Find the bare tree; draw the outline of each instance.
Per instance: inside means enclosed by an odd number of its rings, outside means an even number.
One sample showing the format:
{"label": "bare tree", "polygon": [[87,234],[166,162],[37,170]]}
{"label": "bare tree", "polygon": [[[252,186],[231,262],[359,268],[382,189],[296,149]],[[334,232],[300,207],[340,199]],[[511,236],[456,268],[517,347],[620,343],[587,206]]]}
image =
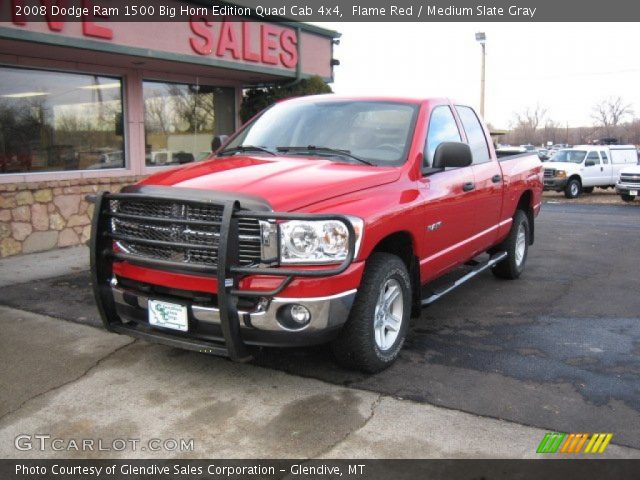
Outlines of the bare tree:
{"label": "bare tree", "polygon": [[624,102],[620,96],[604,99],[595,105],[592,110],[592,117],[598,126],[601,126],[606,136],[610,137],[624,118],[633,114],[633,110],[631,105]]}
{"label": "bare tree", "polygon": [[531,143],[535,144],[539,143],[538,129],[542,126],[548,110],[538,103],[533,107],[528,107],[520,113],[516,112],[513,115],[513,119],[511,123],[512,136],[516,143]]}
{"label": "bare tree", "polygon": [[145,123],[147,128],[151,131],[165,134],[170,130],[171,122],[169,118],[167,105],[164,98],[160,96],[152,97],[145,99]]}

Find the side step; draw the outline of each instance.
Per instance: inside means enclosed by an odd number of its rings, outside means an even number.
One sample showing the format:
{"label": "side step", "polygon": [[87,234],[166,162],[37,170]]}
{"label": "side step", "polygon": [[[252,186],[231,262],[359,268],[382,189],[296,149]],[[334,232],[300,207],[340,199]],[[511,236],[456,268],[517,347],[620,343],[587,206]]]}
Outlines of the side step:
{"label": "side step", "polygon": [[440,298],[471,279],[480,273],[500,262],[507,257],[507,252],[500,252],[495,254],[486,262],[477,264],[477,267],[460,278],[448,286],[438,290],[428,297],[422,300],[422,305],[423,307],[431,304]]}

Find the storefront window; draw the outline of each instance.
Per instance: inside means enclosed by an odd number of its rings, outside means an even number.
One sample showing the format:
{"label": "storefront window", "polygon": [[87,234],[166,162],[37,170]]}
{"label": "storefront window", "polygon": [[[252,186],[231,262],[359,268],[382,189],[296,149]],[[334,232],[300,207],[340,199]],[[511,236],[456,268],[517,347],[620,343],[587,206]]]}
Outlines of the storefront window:
{"label": "storefront window", "polygon": [[234,132],[235,102],[234,88],[223,88],[204,85],[195,85],[144,81],[143,86],[145,113],[146,165],[153,166],[187,163],[202,160],[211,154],[211,143],[214,136],[221,135],[229,135]]}
{"label": "storefront window", "polygon": [[24,69],[0,67],[0,174],[93,169],[120,168],[125,166],[123,128],[122,83],[119,78]]}

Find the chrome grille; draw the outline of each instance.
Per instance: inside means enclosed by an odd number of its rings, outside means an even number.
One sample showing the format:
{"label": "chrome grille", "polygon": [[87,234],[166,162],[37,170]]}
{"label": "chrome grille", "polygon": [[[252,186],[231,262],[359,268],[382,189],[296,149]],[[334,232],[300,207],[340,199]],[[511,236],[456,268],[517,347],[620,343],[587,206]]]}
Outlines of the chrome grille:
{"label": "chrome grille", "polygon": [[[117,240],[119,246],[126,253],[154,259],[215,267],[218,263],[218,251],[223,207],[220,205],[144,198],[146,199],[126,199],[110,200],[109,208],[112,215],[110,226],[111,232]],[[240,265],[244,266],[259,263],[261,258],[261,238],[259,221],[254,219],[238,219],[239,238],[230,240],[232,244],[237,241]]]}
{"label": "chrome grille", "polygon": [[556,172],[556,169],[544,169],[544,177],[551,178],[549,177],[554,177]]}
{"label": "chrome grille", "polygon": [[640,173],[636,174],[630,174],[622,173],[620,177],[620,182],[623,183],[632,185],[636,185],[640,187]]}

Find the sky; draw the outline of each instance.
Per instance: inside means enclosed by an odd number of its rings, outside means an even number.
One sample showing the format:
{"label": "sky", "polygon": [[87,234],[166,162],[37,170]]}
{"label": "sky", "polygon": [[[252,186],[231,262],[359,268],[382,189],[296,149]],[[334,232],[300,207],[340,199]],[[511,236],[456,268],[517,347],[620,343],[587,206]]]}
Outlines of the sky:
{"label": "sky", "polygon": [[339,31],[342,35],[340,45],[335,47],[334,56],[342,63],[334,68],[335,80],[331,87],[338,94],[364,94],[425,97],[444,96],[479,107],[481,47],[475,40],[475,32],[484,31],[487,37],[485,119],[496,128],[508,128],[515,113],[538,104],[547,109],[547,117],[564,126],[575,127],[593,125],[592,110],[594,105],[605,98],[620,96],[640,117],[640,55],[636,52],[640,41],[640,24],[623,23],[385,23],[317,23],[317,25]]}

